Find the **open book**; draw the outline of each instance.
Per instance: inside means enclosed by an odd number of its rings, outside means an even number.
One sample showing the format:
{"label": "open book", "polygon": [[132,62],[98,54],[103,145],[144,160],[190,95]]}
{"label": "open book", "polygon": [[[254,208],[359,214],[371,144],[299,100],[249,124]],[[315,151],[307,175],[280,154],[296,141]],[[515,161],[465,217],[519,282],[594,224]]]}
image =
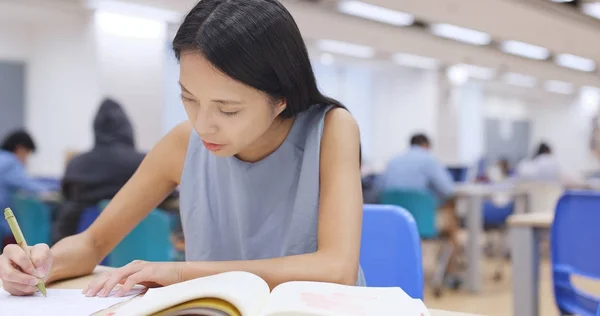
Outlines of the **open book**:
{"label": "open book", "polygon": [[265,281],[256,275],[245,272],[228,272],[184,282],[161,288],[149,289],[143,298],[132,300],[115,311],[116,316],[125,315],[129,316],[142,315],[169,316],[193,315],[216,316],[355,316],[380,315],[430,316],[421,300],[410,298],[401,288],[370,288],[315,282],[290,282],[279,285],[270,292],[269,287]]}

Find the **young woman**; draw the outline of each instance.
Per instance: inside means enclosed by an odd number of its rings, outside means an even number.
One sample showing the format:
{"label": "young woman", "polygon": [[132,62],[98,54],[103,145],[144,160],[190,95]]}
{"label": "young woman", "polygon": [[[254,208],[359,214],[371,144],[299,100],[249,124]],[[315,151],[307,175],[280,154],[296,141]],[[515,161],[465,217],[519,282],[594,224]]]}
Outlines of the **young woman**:
{"label": "young woman", "polygon": [[135,285],[164,286],[190,279],[233,270],[249,271],[263,277],[272,287],[290,280],[306,280],[365,285],[359,264],[362,212],[362,200],[359,161],[359,131],[355,120],[338,102],[322,95],[317,88],[306,49],[294,20],[277,0],[203,0],[196,5],[186,17],[174,40],[174,50],[180,61],[182,98],[189,120],[174,129],[160,141],[146,157],[136,172],[86,232],[63,239],[50,250],[45,244],[31,247],[32,265],[20,247],[8,245],[0,259],[0,274],[5,290],[15,295],[27,295],[35,292],[36,276],[49,282],[89,274],[100,261],[171,191],[180,186],[180,209],[186,244],[186,262],[150,262],[136,261],[97,278],[83,291],[90,296],[106,296],[119,282],[124,283],[123,292]]}

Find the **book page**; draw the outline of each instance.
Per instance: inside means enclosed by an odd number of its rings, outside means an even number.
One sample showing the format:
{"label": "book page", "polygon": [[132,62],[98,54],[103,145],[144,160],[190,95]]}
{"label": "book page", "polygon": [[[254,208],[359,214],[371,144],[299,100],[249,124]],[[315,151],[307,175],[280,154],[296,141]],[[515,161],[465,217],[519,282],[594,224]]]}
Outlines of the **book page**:
{"label": "book page", "polygon": [[132,291],[123,297],[113,297],[116,290],[111,293],[109,297],[86,297],[81,291],[81,289],[47,289],[47,298],[38,292],[31,296],[13,296],[0,287],[0,315],[38,316],[43,315],[50,315],[73,316],[90,315],[120,303],[140,293],[140,289]]}
{"label": "book page", "polygon": [[421,300],[414,300],[399,288],[376,288],[349,286],[328,283],[308,282],[289,282],[276,287],[269,298],[260,316],[278,316],[282,315],[291,316],[358,316],[383,315],[427,316],[428,312]]}
{"label": "book page", "polygon": [[191,280],[165,287],[159,288],[149,289],[142,299],[137,299],[121,307],[116,312],[116,316],[125,315],[129,316],[142,315],[147,315],[158,312],[178,304],[201,298],[216,298],[224,300],[235,306],[240,311],[242,315],[256,315],[269,296],[269,287],[267,283],[259,277],[253,274],[245,272],[229,272]]}

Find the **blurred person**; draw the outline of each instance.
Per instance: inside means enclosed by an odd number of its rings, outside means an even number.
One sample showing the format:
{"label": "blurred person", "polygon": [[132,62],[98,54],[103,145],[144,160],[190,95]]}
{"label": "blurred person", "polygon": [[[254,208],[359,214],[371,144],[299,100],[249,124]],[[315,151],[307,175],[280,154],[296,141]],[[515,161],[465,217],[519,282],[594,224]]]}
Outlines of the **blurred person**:
{"label": "blurred person", "polygon": [[68,162],[62,182],[63,203],[57,208],[57,216],[52,229],[53,244],[64,238],[75,234],[82,212],[87,208],[95,206],[101,201],[107,199],[112,199],[138,168],[145,155],[136,150],[132,125],[121,105],[112,99],[107,98],[101,102],[93,123],[93,127],[95,138],[95,145],[91,151],[75,156]]}
{"label": "blurred person", "polygon": [[501,158],[493,165],[487,170],[487,179],[491,182],[501,182],[509,178],[512,173],[510,163],[507,158]]}
{"label": "blurred person", "polygon": [[205,276],[231,271],[245,271],[258,275],[272,288],[289,281],[313,281],[362,286],[367,285],[359,261],[363,209],[360,170],[360,134],[356,121],[343,104],[324,95],[318,88],[306,47],[298,27],[289,11],[278,0],[202,0],[186,15],[173,40],[173,48],[180,65],[181,98],[188,118],[162,138],[148,154],[136,172],[110,202],[90,228],[80,234],[64,238],[50,249],[45,244],[31,247],[33,264],[27,260],[25,252],[17,246],[8,247],[0,257],[0,273],[4,289],[13,295],[30,295],[37,290],[29,284],[39,276],[49,283],[67,278],[90,274],[103,258],[175,188],[180,187],[180,210],[185,240],[185,262],[149,262],[137,260],[119,269],[97,276],[84,290],[85,296],[106,296],[121,282],[117,295],[127,292],[136,284],[151,286],[165,286]]}
{"label": "blurred person", "polygon": [[[431,142],[425,134],[415,134],[410,139],[410,148],[404,153],[392,159],[388,164],[382,176],[381,183],[381,191],[403,190],[412,191],[430,192],[437,200],[436,225],[440,235],[449,241],[452,249],[450,253],[447,272],[444,281],[451,287],[458,287],[461,283],[457,263],[459,258],[457,250],[459,249],[458,234],[460,223],[456,212],[455,193],[455,184],[451,174],[447,169],[431,152]],[[441,256],[445,247],[441,247],[437,256]]]}
{"label": "blurred person", "polygon": [[[40,182],[28,176],[25,169],[28,159],[36,150],[36,146],[33,139],[26,131],[20,130],[9,133],[2,142],[0,149],[0,211],[7,207],[11,207],[11,200],[13,195],[18,191],[25,191],[30,193],[39,194],[46,192],[48,188]],[[0,224],[0,240],[10,235],[10,231],[5,220],[1,219]]]}
{"label": "blurred person", "polygon": [[551,181],[561,182],[566,179],[563,171],[550,146],[546,142],[541,142],[538,146],[532,158],[521,162],[518,167],[518,178],[530,180]]}
{"label": "blurred person", "polygon": [[431,191],[438,199],[440,205],[455,194],[455,185],[451,175],[444,165],[430,152],[431,144],[427,136],[423,134],[416,134],[411,137],[410,142],[410,148],[405,153],[394,158],[388,163],[387,167],[382,176],[381,183],[381,189],[386,191],[397,189],[404,190]]}

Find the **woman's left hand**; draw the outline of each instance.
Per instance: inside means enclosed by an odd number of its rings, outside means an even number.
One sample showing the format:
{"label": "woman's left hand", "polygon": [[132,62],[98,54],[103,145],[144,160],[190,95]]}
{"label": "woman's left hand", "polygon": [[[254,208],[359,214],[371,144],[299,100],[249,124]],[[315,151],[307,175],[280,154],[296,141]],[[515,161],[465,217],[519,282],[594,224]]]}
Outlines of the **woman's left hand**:
{"label": "woman's left hand", "polygon": [[134,285],[139,284],[148,287],[154,287],[167,286],[172,284],[182,282],[181,273],[182,263],[164,262],[149,262],[137,260],[122,267],[101,275],[91,282],[83,292],[88,297],[97,295],[103,297],[108,296],[117,284],[123,284],[115,296],[121,296],[131,290]]}

